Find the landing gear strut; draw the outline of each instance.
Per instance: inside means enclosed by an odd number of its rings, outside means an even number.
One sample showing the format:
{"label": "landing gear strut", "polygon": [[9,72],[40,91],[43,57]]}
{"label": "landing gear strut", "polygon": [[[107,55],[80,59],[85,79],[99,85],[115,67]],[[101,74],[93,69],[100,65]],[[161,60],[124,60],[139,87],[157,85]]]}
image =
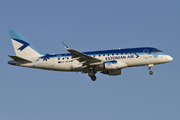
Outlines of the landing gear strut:
{"label": "landing gear strut", "polygon": [[90,68],[90,72],[88,74],[90,78],[91,76],[91,80],[94,81],[97,79],[95,75],[97,73],[93,71],[95,70],[91,69]]}
{"label": "landing gear strut", "polygon": [[149,72],[150,75],[154,74],[153,73],[151,70],[154,65],[153,64],[149,64],[148,66],[150,71]]}

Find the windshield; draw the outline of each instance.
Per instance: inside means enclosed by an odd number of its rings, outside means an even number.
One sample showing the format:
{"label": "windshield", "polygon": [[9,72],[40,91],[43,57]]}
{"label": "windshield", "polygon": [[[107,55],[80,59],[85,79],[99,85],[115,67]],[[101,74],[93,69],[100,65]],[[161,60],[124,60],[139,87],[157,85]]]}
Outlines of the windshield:
{"label": "windshield", "polygon": [[155,48],[154,53],[159,52],[163,52],[160,50],[156,49]]}

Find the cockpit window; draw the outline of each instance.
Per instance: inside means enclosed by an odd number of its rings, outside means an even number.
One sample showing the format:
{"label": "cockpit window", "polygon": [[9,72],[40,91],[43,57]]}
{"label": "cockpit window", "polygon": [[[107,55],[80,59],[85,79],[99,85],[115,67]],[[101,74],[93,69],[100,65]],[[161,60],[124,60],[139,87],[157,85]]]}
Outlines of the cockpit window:
{"label": "cockpit window", "polygon": [[163,52],[160,50],[156,49],[155,48],[154,53],[157,52]]}

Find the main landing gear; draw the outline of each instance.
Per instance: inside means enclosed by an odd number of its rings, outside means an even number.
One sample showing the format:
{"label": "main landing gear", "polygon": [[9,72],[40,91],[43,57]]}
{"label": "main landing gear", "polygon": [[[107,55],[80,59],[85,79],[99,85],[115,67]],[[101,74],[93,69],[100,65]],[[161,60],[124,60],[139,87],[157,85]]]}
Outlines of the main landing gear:
{"label": "main landing gear", "polygon": [[149,72],[150,75],[154,74],[153,73],[151,70],[153,66],[154,68],[154,65],[153,64],[149,64],[148,66],[150,71]]}
{"label": "main landing gear", "polygon": [[91,80],[94,81],[97,79],[95,75],[97,73],[95,72],[94,71],[92,68],[88,74],[90,78],[91,76]]}

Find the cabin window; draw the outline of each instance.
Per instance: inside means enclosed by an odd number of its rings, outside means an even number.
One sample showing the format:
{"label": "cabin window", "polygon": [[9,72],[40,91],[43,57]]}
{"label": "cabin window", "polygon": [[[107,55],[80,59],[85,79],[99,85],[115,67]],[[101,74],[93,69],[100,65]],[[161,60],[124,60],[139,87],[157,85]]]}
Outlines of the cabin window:
{"label": "cabin window", "polygon": [[115,54],[118,55],[118,54],[119,53]]}
{"label": "cabin window", "polygon": [[102,55],[105,56],[105,55],[106,54]]}
{"label": "cabin window", "polygon": [[69,57],[66,58],[69,59]]}
{"label": "cabin window", "polygon": [[109,57],[109,54],[108,55]]}
{"label": "cabin window", "polygon": [[65,59],[63,58],[62,58],[63,60]]}
{"label": "cabin window", "polygon": [[113,53],[112,56],[114,55]]}
{"label": "cabin window", "polygon": [[101,56],[100,54],[99,57]]}
{"label": "cabin window", "polygon": [[132,54],[131,51],[130,54]]}
{"label": "cabin window", "polygon": [[60,58],[57,59],[60,60]]}
{"label": "cabin window", "polygon": [[125,54],[127,54],[126,52]]}
{"label": "cabin window", "polygon": [[120,54],[123,55],[123,53]]}
{"label": "cabin window", "polygon": [[133,53],[136,54],[136,52]]}

